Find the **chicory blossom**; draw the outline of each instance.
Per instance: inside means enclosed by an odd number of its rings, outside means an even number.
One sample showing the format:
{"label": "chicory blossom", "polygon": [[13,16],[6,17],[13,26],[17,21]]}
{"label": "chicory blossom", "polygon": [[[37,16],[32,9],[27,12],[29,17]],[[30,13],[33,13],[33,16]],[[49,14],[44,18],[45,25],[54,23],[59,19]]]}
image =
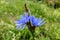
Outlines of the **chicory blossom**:
{"label": "chicory blossom", "polygon": [[23,15],[20,15],[20,18],[22,19],[20,19],[15,22],[17,27],[16,28],[16,29],[20,28],[21,25],[22,27],[22,31],[26,26],[26,24],[29,20],[28,13],[25,13],[24,17]]}
{"label": "chicory blossom", "polygon": [[[17,26],[16,29],[20,28],[20,26],[22,26],[22,30],[25,28],[28,22],[30,22],[30,24],[28,24],[28,25],[30,25],[30,29],[32,27],[32,29],[35,28],[36,26],[41,26],[42,25],[45,24],[46,21],[43,21],[41,18],[35,18],[35,16],[31,15],[29,16],[28,13],[25,13],[24,17],[23,15],[20,15],[20,17],[21,19],[17,20],[15,23],[16,23],[16,25]],[[30,24],[32,24],[31,26]],[[34,25],[32,26],[32,25]]]}
{"label": "chicory blossom", "polygon": [[44,24],[45,24],[46,21],[44,21],[40,18],[34,18],[36,17],[32,15],[31,17],[30,15],[30,21],[32,24],[32,25],[36,27],[36,26],[40,26]]}

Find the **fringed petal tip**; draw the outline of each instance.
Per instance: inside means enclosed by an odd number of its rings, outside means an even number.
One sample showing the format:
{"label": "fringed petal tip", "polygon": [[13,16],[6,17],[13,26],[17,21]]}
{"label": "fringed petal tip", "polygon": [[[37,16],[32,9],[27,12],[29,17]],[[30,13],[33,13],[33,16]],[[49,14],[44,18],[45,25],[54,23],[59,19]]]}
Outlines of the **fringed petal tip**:
{"label": "fringed petal tip", "polygon": [[45,24],[47,22],[45,21],[41,21],[41,22],[37,24],[37,26],[41,26]]}
{"label": "fringed petal tip", "polygon": [[22,24],[22,29],[23,31],[26,26],[26,24],[25,24],[23,26]]}
{"label": "fringed petal tip", "polygon": [[21,20],[17,20],[16,19],[15,24],[19,24],[23,21]]}
{"label": "fringed petal tip", "polygon": [[16,24],[16,29],[19,29],[20,28],[22,24]]}

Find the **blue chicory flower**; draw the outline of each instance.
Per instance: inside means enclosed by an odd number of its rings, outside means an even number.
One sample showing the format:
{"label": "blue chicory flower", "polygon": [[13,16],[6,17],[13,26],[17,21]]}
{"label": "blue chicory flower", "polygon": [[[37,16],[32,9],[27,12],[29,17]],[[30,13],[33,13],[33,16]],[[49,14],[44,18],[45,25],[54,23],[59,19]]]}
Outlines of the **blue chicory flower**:
{"label": "blue chicory flower", "polygon": [[15,28],[17,29],[21,26],[22,26],[22,30],[25,28],[26,24],[29,20],[28,13],[25,13],[24,17],[23,15],[20,15],[20,18],[22,19],[20,19],[15,22],[17,27]]}
{"label": "blue chicory flower", "polygon": [[44,24],[45,24],[46,21],[44,21],[40,18],[34,18],[36,17],[32,15],[31,17],[30,15],[30,20],[33,26],[40,26]]}
{"label": "blue chicory flower", "polygon": [[17,27],[15,28],[18,29],[21,25],[22,27],[22,31],[26,26],[27,23],[30,19],[30,23],[34,26],[37,27],[35,26],[40,26],[44,24],[45,24],[46,21],[44,21],[40,18],[35,18],[35,16],[31,15],[32,16],[28,16],[28,13],[25,13],[24,17],[23,15],[20,15],[20,18],[22,19],[20,19],[15,22]]}

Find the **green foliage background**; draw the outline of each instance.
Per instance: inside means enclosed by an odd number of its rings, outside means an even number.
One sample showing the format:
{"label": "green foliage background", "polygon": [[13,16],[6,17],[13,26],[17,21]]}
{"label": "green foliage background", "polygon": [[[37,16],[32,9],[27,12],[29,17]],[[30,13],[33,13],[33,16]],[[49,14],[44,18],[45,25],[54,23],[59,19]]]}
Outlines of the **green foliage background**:
{"label": "green foliage background", "polygon": [[[21,28],[17,30],[16,31],[16,26],[14,22],[18,19],[20,18],[20,14],[24,14],[25,10],[24,9],[24,4],[25,2],[28,6],[30,10],[32,15],[36,15],[35,16],[40,18],[40,17],[45,19],[47,21],[46,24],[39,27],[36,27],[35,34],[35,40],[60,40],[60,8],[56,9],[48,7],[49,6],[45,5],[47,4],[42,1],[32,0],[0,0],[0,40],[32,40],[32,35],[28,29],[27,27],[23,30],[21,30]],[[43,35],[43,33],[44,33],[44,34]]]}

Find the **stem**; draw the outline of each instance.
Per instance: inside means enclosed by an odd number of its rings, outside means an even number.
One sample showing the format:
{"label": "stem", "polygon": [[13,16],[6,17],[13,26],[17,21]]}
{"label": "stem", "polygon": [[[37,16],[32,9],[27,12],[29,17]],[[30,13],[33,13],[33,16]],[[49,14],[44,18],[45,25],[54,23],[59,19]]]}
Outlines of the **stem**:
{"label": "stem", "polygon": [[32,32],[33,40],[35,40],[34,37],[34,32]]}
{"label": "stem", "polygon": [[[30,22],[30,19],[28,23],[27,21],[27,25],[32,34],[33,38],[33,40],[34,40],[34,38],[35,26],[32,26]],[[30,11],[27,6],[25,2],[25,10],[28,14],[28,18],[30,15]]]}

